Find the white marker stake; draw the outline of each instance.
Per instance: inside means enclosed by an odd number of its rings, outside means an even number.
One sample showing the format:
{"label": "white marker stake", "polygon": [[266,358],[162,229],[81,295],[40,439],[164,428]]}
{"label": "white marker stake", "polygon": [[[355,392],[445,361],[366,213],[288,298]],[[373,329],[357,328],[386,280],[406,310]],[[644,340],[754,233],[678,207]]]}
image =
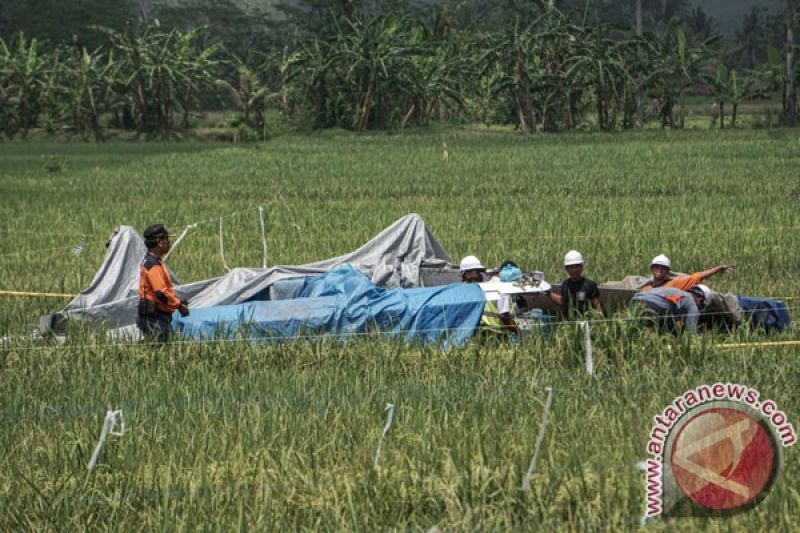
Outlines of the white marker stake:
{"label": "white marker stake", "polygon": [[593,351],[590,326],[588,321],[582,321],[580,324],[584,332],[585,353],[586,359],[586,371],[590,376],[594,376],[594,372]]}
{"label": "white marker stake", "polygon": [[547,394],[542,421],[540,425],[540,431],[536,442],[534,454],[522,485],[522,491],[530,491],[532,477],[535,471],[541,444],[543,440],[545,432],[548,417],[552,402],[552,395],[553,397],[552,387],[546,387],[545,390]]}
{"label": "white marker stake", "polygon": [[[118,410],[116,411],[107,411],[99,439],[89,463],[87,467],[89,471],[93,470],[97,462],[101,450],[108,434],[121,437],[124,435],[125,429],[125,424],[122,410]],[[117,416],[120,420],[120,431],[113,431],[117,423]]]}
{"label": "white marker stake", "polygon": [[219,221],[219,232],[220,252],[223,265],[226,272],[230,272],[232,270],[228,266],[225,260],[224,251],[223,225],[223,217],[221,217]]}
{"label": "white marker stake", "polygon": [[258,207],[260,227],[261,231],[263,252],[262,268],[267,269],[267,242],[265,230],[264,217],[264,207]]}
{"label": "white marker stake", "polygon": [[379,468],[379,462],[382,444],[391,426],[393,419],[394,411],[395,407],[394,404],[387,404],[384,410],[389,412],[386,424],[385,424],[382,435],[377,448],[373,463],[376,470]]}

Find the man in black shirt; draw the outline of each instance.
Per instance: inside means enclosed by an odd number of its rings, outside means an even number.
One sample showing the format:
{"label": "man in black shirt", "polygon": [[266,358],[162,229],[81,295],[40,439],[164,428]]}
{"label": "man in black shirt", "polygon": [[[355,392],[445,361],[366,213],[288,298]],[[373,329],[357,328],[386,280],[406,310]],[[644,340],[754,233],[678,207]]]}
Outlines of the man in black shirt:
{"label": "man in black shirt", "polygon": [[570,278],[561,283],[560,294],[548,293],[550,299],[561,307],[563,315],[568,316],[584,314],[591,309],[603,316],[603,309],[599,298],[600,294],[597,284],[593,281],[583,276],[584,261],[582,256],[578,251],[572,250],[565,255],[564,266]]}

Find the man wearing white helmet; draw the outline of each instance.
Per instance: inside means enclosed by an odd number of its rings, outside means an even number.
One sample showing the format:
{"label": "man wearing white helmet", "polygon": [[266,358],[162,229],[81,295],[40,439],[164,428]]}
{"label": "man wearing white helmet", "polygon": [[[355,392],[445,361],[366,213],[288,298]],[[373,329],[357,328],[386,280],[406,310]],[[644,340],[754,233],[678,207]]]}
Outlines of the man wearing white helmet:
{"label": "man wearing white helmet", "polygon": [[650,267],[652,278],[641,287],[639,291],[646,291],[661,287],[675,288],[683,291],[687,291],[712,276],[720,273],[725,274],[733,271],[733,267],[725,264],[700,272],[696,272],[692,274],[683,276],[673,276],[671,273],[671,262],[667,256],[661,254],[652,259]]}
{"label": "man wearing white helmet", "polygon": [[584,262],[582,254],[575,250],[571,250],[564,256],[564,267],[570,277],[561,283],[560,294],[548,292],[549,299],[561,307],[562,315],[567,316],[585,313],[591,309],[603,316],[603,310],[600,300],[600,293],[597,285],[594,281],[583,276]]}
{"label": "man wearing white helmet", "polygon": [[710,288],[703,284],[698,284],[690,289],[689,292],[693,295],[698,308],[701,311],[706,311],[712,301],[713,296]]}
{"label": "man wearing white helmet", "polygon": [[[512,315],[512,304],[509,295],[503,295],[496,301],[487,300],[481,319],[481,325],[485,330],[492,331],[499,333],[505,333],[509,331],[519,334],[519,329]],[[461,278],[464,283],[481,283],[483,280],[483,273],[487,270],[477,257],[471,255],[463,258],[459,268]]]}
{"label": "man wearing white helmet", "polygon": [[468,283],[479,283],[483,281],[483,273],[487,270],[485,268],[477,257],[470,255],[463,258],[461,261],[459,269],[462,281]]}

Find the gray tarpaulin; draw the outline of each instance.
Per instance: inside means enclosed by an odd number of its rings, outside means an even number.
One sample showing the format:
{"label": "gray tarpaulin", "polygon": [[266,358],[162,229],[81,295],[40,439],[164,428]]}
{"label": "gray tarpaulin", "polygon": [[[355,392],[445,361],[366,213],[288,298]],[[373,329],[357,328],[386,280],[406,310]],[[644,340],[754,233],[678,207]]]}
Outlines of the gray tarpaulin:
{"label": "gray tarpaulin", "polygon": [[[278,266],[265,269],[253,268],[236,268],[221,277],[187,284],[175,284],[176,292],[183,298],[190,299],[190,309],[242,303],[246,301],[293,298],[305,275],[324,273],[346,264],[350,264],[369,278],[377,286],[388,288],[422,286],[420,268],[443,268],[450,265],[451,259],[418,214],[409,214],[399,219],[357,250],[335,258],[297,266]],[[64,333],[67,318],[105,326],[112,330],[122,328],[132,332],[134,328],[140,265],[146,253],[143,238],[132,228],[122,225],[111,238],[105,258],[90,286],[59,312],[41,317],[40,332]]]}
{"label": "gray tarpaulin", "polygon": [[139,266],[147,250],[142,237],[131,226],[120,226],[114,232],[109,242],[107,252],[100,268],[96,273],[89,286],[68,304],[65,310],[86,308],[127,297],[134,293],[138,288],[138,280]]}

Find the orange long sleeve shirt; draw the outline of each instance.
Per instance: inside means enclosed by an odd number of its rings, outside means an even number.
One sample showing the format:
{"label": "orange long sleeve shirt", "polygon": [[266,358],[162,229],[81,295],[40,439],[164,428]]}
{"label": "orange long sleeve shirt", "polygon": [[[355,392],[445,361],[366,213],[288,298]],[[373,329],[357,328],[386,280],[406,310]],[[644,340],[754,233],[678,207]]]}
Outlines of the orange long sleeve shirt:
{"label": "orange long sleeve shirt", "polygon": [[148,253],[143,262],[140,269],[139,298],[151,301],[156,303],[159,310],[168,313],[172,313],[180,307],[181,303],[175,292],[171,279],[162,260],[160,258]]}
{"label": "orange long sleeve shirt", "polygon": [[[667,287],[687,291],[703,281],[699,273],[694,273],[689,275],[672,278],[657,287]],[[648,284],[640,288],[640,291],[648,291],[655,288],[652,284]]]}

